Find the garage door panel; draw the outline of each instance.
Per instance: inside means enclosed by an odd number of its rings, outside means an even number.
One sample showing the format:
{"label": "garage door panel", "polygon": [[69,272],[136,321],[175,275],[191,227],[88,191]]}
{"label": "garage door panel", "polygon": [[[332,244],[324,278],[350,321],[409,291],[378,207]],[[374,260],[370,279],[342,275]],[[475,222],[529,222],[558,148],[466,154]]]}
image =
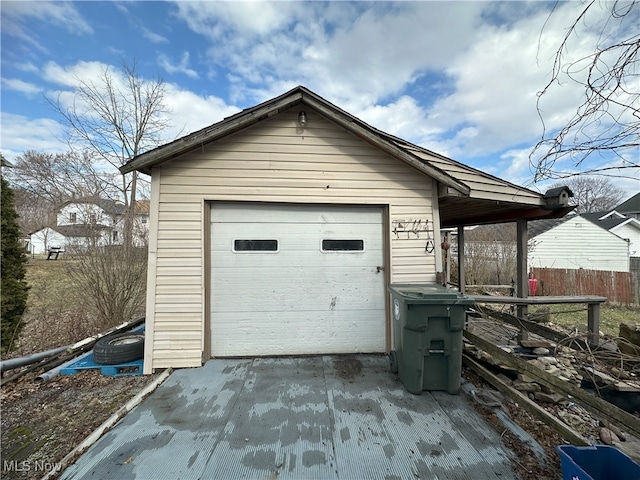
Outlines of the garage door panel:
{"label": "garage door panel", "polygon": [[[226,315],[224,321],[216,321],[221,333],[213,338],[212,347],[215,356],[256,356],[256,343],[259,343],[259,355],[285,355],[292,354],[292,347],[307,354],[350,353],[364,353],[384,351],[384,325],[374,321],[378,315],[377,309],[364,312],[360,318],[369,318],[373,321],[354,320],[353,312],[337,312],[328,316],[326,312],[300,311],[293,315],[284,315],[278,312],[269,312],[256,316],[247,316],[240,313],[233,313]],[[300,323],[306,324],[307,328],[301,330]],[[238,342],[240,338],[246,340]]]}
{"label": "garage door panel", "polygon": [[368,207],[349,206],[348,208],[319,205],[304,205],[304,209],[297,205],[265,204],[247,203],[246,205],[229,203],[225,204],[213,205],[211,220],[214,225],[218,223],[226,224],[235,223],[245,224],[250,223],[261,223],[314,224],[361,223],[378,223],[383,214],[380,209]]}
{"label": "garage door panel", "polygon": [[[376,207],[302,206],[258,204],[216,204],[212,207],[211,246],[212,281],[211,304],[212,355],[220,356],[365,352],[382,352],[385,348],[385,280],[378,267],[383,265],[382,208]],[[275,240],[279,241],[277,251],[234,251],[234,241],[239,240]],[[362,242],[325,244],[325,248],[356,248],[356,251],[322,251],[322,240],[362,240]],[[264,243],[241,243],[238,248],[266,248]]]}
{"label": "garage door panel", "polygon": [[355,310],[383,309],[385,304],[385,298],[377,292],[372,292],[354,287],[337,292],[335,288],[331,288],[327,286],[319,285],[314,288],[314,293],[311,297],[304,287],[293,287],[285,290],[275,291],[267,286],[261,289],[252,289],[250,297],[230,297],[225,300],[219,300],[214,309],[219,313],[240,311],[238,312],[291,311],[302,310],[302,309],[318,311]]}

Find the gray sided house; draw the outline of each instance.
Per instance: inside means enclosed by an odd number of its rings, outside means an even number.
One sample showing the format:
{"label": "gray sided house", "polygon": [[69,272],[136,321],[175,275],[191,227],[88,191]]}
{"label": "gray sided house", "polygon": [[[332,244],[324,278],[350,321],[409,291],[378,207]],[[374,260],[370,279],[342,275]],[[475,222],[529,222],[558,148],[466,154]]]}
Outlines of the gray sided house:
{"label": "gray sided house", "polygon": [[124,173],[136,170],[151,176],[148,285],[146,311],[145,374],[166,367],[197,367],[212,357],[372,352],[389,352],[393,341],[387,289],[390,283],[433,282],[442,270],[441,228],[563,216],[571,209],[561,202],[507,182],[373,128],[305,88],[298,87],[286,93],[163,146],[137,156],[120,169]]}

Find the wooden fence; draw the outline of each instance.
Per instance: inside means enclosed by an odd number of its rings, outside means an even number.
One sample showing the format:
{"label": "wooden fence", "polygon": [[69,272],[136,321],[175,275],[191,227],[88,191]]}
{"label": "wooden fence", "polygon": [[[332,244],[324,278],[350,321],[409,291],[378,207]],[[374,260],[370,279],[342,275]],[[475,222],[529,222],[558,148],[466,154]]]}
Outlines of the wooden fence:
{"label": "wooden fence", "polygon": [[540,268],[532,268],[531,272],[534,278],[538,279],[537,295],[566,295],[570,296],[577,295],[594,295],[607,297],[609,302],[625,305],[640,305],[640,270],[635,269],[628,273],[611,271]]}

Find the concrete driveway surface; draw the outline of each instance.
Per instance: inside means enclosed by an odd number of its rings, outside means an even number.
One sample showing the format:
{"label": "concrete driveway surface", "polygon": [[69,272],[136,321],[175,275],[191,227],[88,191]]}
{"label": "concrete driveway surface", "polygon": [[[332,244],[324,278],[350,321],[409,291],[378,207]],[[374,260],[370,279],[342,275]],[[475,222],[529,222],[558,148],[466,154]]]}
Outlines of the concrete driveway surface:
{"label": "concrete driveway surface", "polygon": [[474,409],[465,395],[450,395],[445,392],[425,392],[421,395],[410,394],[389,370],[387,357],[382,355],[338,355],[310,357],[235,359],[212,359],[200,368],[177,370],[153,393],[60,475],[62,479],[276,479],[514,479],[509,458],[513,454],[502,446],[499,436]]}

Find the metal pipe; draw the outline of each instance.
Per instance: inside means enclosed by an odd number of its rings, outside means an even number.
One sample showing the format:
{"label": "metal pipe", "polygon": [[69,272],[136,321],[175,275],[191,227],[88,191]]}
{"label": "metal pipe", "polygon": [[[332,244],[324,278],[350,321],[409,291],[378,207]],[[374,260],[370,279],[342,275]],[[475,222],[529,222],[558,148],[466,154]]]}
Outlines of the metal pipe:
{"label": "metal pipe", "polygon": [[7,360],[0,362],[0,372],[4,372],[13,369],[32,364],[44,359],[57,355],[67,350],[71,346],[64,346],[53,349]]}
{"label": "metal pipe", "polygon": [[92,350],[89,351],[64,363],[58,366],[53,369],[43,373],[34,379],[35,382],[40,383],[46,383],[59,375],[62,369],[75,362],[83,359],[92,353]]}

